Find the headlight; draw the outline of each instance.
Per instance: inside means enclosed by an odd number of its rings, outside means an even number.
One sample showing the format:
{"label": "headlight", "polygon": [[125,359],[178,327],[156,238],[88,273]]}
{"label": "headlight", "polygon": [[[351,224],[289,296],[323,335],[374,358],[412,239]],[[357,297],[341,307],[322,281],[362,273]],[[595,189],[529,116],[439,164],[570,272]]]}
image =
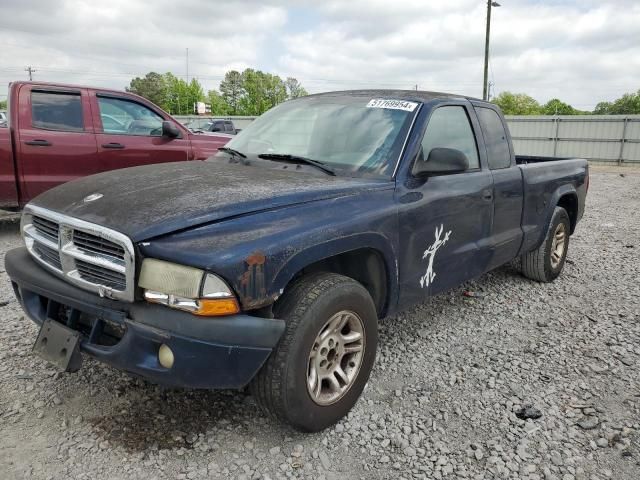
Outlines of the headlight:
{"label": "headlight", "polygon": [[151,258],[143,260],[138,284],[144,291],[144,296],[147,301],[154,303],[159,303],[174,308],[187,311],[196,315],[209,316],[218,316],[234,314],[239,312],[239,306],[233,293],[224,280],[213,274],[207,273],[202,270]]}

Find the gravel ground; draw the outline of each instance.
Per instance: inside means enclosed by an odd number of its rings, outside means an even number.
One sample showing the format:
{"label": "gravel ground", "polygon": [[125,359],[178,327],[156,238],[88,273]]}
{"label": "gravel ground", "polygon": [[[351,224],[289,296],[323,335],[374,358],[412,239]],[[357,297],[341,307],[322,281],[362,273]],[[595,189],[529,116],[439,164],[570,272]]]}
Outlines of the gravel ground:
{"label": "gravel ground", "polygon": [[[596,171],[592,176],[587,213],[571,242],[568,262],[561,277],[554,284],[538,284],[521,278],[511,266],[502,268],[449,293],[382,322],[377,363],[365,393],[348,417],[335,427],[319,434],[303,435],[262,416],[247,393],[165,390],[129,377],[97,362],[88,360],[78,374],[59,374],[29,352],[38,330],[24,318],[2,268],[0,320],[0,474],[3,478],[172,479],[228,478],[243,479],[271,478],[364,479],[403,478],[640,479],[640,172],[625,170],[625,175]],[[0,233],[1,252],[21,243],[14,226]],[[540,418],[519,419],[522,414]]]}

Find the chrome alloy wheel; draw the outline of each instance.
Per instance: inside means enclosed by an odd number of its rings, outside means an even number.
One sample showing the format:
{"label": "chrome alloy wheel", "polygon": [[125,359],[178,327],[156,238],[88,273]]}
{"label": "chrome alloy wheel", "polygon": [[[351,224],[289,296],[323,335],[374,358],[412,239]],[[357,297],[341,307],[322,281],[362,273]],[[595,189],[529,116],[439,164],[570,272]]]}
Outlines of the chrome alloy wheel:
{"label": "chrome alloy wheel", "polygon": [[357,314],[351,311],[343,310],[332,316],[320,330],[312,346],[309,356],[307,374],[307,386],[309,394],[312,400],[319,405],[325,406],[335,403],[346,394],[357,378],[363,359],[365,346],[364,323]]}
{"label": "chrome alloy wheel", "polygon": [[551,254],[550,259],[552,268],[555,269],[560,265],[562,259],[565,252],[566,244],[566,227],[564,223],[559,223],[556,228],[554,234],[552,241],[551,248]]}

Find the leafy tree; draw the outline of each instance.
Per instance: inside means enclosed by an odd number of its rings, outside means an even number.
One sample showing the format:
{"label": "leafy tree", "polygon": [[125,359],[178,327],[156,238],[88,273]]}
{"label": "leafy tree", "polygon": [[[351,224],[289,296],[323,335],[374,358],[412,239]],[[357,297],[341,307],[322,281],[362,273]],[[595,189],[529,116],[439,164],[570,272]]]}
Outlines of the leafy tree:
{"label": "leafy tree", "polygon": [[152,71],[142,78],[137,77],[130,81],[127,91],[141,95],[173,114],[194,114],[194,103],[206,100],[211,106],[212,115],[259,115],[276,105],[289,99],[307,95],[306,91],[297,79],[290,77],[284,82],[279,76],[252,69],[246,69],[241,73],[234,70],[228,71],[220,84],[219,91],[211,90],[205,94],[201,84],[195,78],[188,83],[169,72],[162,75]]}
{"label": "leafy tree", "polygon": [[230,108],[222,96],[218,91],[214,90],[209,90],[206,101],[210,104],[211,108],[211,114],[214,115],[224,116],[229,115]]}
{"label": "leafy tree", "polygon": [[260,115],[274,106],[287,100],[287,92],[285,84],[279,76],[270,74],[258,70],[246,69],[241,74],[242,85],[244,94],[240,99],[239,106],[239,110],[242,115]]}
{"label": "leafy tree", "polygon": [[288,77],[284,83],[287,91],[287,95],[289,99],[297,98],[308,95],[308,93],[302,86],[298,80],[292,77]]}
{"label": "leafy tree", "polygon": [[611,114],[612,104],[611,102],[603,101],[604,102],[599,102],[596,106],[593,113],[602,115],[607,114]]}
{"label": "leafy tree", "polygon": [[556,98],[550,100],[542,106],[542,114],[547,115],[575,115],[581,113],[570,105]]}
{"label": "leafy tree", "polygon": [[263,75],[262,79],[265,96],[264,109],[261,113],[282,102],[286,101],[288,97],[286,85],[279,76],[270,74],[261,74]]}
{"label": "leafy tree", "polygon": [[514,93],[505,91],[492,100],[492,102],[500,107],[504,114],[509,115],[537,115],[542,114],[542,108],[538,102],[534,98],[522,93]]}
{"label": "leafy tree", "polygon": [[232,70],[226,73],[224,79],[220,84],[220,92],[225,102],[230,108],[230,113],[233,115],[238,115],[238,111],[241,99],[244,95],[243,79],[241,74],[238,71]]}
{"label": "leafy tree", "polygon": [[155,72],[149,72],[143,78],[137,77],[131,80],[130,84],[126,89],[127,91],[144,97],[162,108],[166,108],[168,97],[167,85],[164,76]]}
{"label": "leafy tree", "polygon": [[640,90],[636,91],[638,92],[625,94],[621,97],[612,102],[602,102],[598,103],[594,111],[595,114],[640,114]]}
{"label": "leafy tree", "polygon": [[0,110],[7,110],[7,101],[5,100],[1,101],[0,102]]}

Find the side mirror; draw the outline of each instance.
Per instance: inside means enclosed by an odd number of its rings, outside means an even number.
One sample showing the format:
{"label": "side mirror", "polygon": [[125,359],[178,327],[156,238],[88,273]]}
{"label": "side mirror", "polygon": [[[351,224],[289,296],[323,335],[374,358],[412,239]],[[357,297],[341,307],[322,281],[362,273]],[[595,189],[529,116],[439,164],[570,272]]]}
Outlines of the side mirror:
{"label": "side mirror", "polygon": [[413,168],[413,175],[420,176],[435,174],[452,173],[457,173],[465,171],[469,168],[469,161],[466,155],[460,150],[449,148],[432,148],[426,161],[422,160],[423,156],[422,151]]}
{"label": "side mirror", "polygon": [[163,121],[162,124],[162,136],[170,138],[176,138],[180,136],[180,131],[176,125],[173,122],[169,121]]}

